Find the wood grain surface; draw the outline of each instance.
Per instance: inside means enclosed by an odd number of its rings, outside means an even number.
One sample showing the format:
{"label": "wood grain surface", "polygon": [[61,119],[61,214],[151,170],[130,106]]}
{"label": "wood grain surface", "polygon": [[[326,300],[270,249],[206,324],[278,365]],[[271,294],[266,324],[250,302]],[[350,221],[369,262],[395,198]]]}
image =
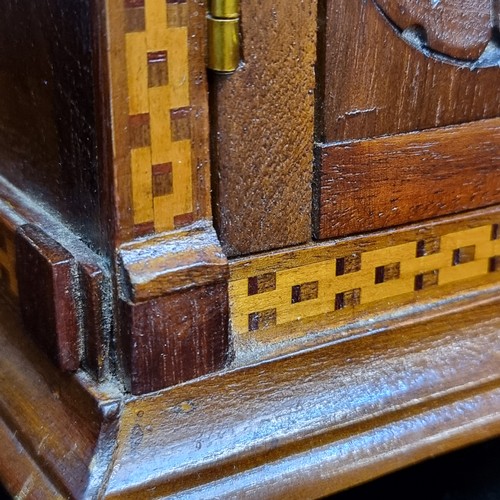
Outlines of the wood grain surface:
{"label": "wood grain surface", "polygon": [[375,0],[377,4],[397,27],[403,30],[416,26],[425,30],[426,44],[434,50],[458,59],[478,59],[491,39],[494,24],[493,7],[497,0],[444,0],[416,2],[409,0]]}
{"label": "wood grain surface", "polygon": [[[53,247],[71,263],[71,283],[70,294],[77,303],[78,327],[81,333],[82,345],[78,341],[76,347],[78,351],[82,350],[82,360],[90,373],[99,378],[109,375],[109,350],[111,339],[112,307],[111,303],[112,299],[111,279],[108,265],[103,257],[96,254],[57,218],[50,214],[40,205],[33,204],[31,199],[0,176],[0,266],[1,274],[0,291],[15,304],[30,311],[35,315],[42,314],[42,322],[47,320],[51,309],[44,310],[43,300],[50,302],[52,282],[41,279],[34,272],[29,260],[18,260],[18,253],[28,251],[32,258],[44,267],[49,266],[52,253],[46,254],[46,250]],[[46,235],[42,240],[49,240],[50,244],[33,245],[22,237],[18,245],[16,234],[22,227],[34,227],[37,234],[41,231]],[[22,294],[18,289],[17,278],[19,272],[25,280],[33,284],[25,283]],[[40,339],[53,335],[54,331],[45,330]],[[36,293],[41,293],[47,288],[47,296],[41,297]],[[63,329],[67,326],[61,323]]]}
{"label": "wood grain surface", "polygon": [[332,329],[337,330],[347,325],[355,325],[385,314],[395,317],[409,307],[435,307],[432,302],[449,300],[500,281],[500,267],[496,264],[500,253],[500,240],[498,236],[500,212],[496,206],[485,210],[381,232],[368,234],[230,260],[229,290],[232,330],[236,344],[240,346],[272,345],[277,346],[287,341],[292,349],[298,350],[312,333]]}
{"label": "wood grain surface", "polygon": [[15,498],[96,498],[112,453],[119,407],[119,402],[115,399],[117,391],[108,384],[106,397],[95,385],[92,391],[86,389],[84,384],[74,376],[63,374],[53,366],[31,340],[23,334],[19,316],[0,297],[0,342],[2,355],[0,359],[0,465],[0,480]]}
{"label": "wood grain surface", "polygon": [[226,255],[231,256],[246,254],[297,244],[310,239],[310,221],[313,123],[314,65],[316,57],[316,0],[279,0],[262,2],[241,2],[241,35],[243,43],[242,63],[233,75],[214,77],[212,81],[213,98],[211,103],[213,140],[214,215],[218,232]]}
{"label": "wood grain surface", "polygon": [[500,202],[500,119],[492,119],[467,124],[369,140],[330,145],[318,149],[319,167],[317,189],[315,193],[318,208],[314,215],[317,237],[321,239],[341,236],[395,226],[495,204]]}
{"label": "wood grain surface", "polygon": [[[3,219],[0,215],[0,293],[11,298],[16,301],[18,297],[18,290],[16,270],[16,259],[15,238],[16,226],[9,223],[10,221]],[[4,212],[7,207],[0,205],[0,213]]]}
{"label": "wood grain surface", "polygon": [[0,449],[0,480],[14,496],[29,493],[34,499],[39,491],[55,497],[96,498],[180,497],[203,498],[317,498],[450,450],[500,434],[499,408],[500,400],[498,288],[491,288],[476,298],[443,305],[427,316],[418,313],[404,322],[391,320],[373,324],[351,340],[334,341],[301,353],[217,374],[174,388],[139,397],[120,396],[110,383],[99,387],[82,378],[63,376],[54,369],[28,340],[22,337],[17,316],[0,302],[0,341],[3,355],[0,361],[0,437],[5,438]]}
{"label": "wood grain surface", "polygon": [[173,293],[144,302],[134,303],[122,301],[120,305],[120,330],[119,350],[125,372],[124,375],[127,389],[134,394],[141,394],[169,387],[223,368],[228,360],[229,341],[227,324],[228,320],[227,283],[218,283]]}
{"label": "wood grain surface", "polygon": [[0,104],[0,172],[35,199],[59,211],[62,219],[89,244],[96,248],[105,248],[107,229],[102,223],[104,209],[100,203],[101,176],[102,170],[98,162],[95,106],[91,2],[80,2],[69,4],[59,0],[51,0],[36,4],[28,0],[15,1],[9,0],[3,3],[0,21],[0,90],[2,97]]}
{"label": "wood grain surface", "polygon": [[187,226],[197,220],[210,217],[210,176],[208,158],[208,102],[205,66],[205,6],[203,1],[169,2],[162,0],[146,0],[139,2],[106,2],[102,15],[106,18],[106,33],[100,32],[101,42],[106,48],[108,80],[104,82],[109,102],[102,107],[112,115],[108,118],[113,125],[107,144],[108,167],[113,171],[112,188],[114,195],[111,201],[116,212],[114,224],[115,243],[119,244],[134,238]]}
{"label": "wood grain surface", "polygon": [[126,405],[122,416],[115,461],[104,497],[130,499],[153,492],[158,496],[202,498],[317,498],[444,451],[498,434],[500,430],[498,410],[500,397],[498,297],[491,296],[483,305],[472,309],[462,306],[431,321],[417,321],[401,327],[383,329],[372,335],[363,335],[354,340],[330,345],[294,356],[204,379],[147,398],[136,398]]}
{"label": "wood grain surface", "polygon": [[[318,104],[317,141],[327,143],[352,139],[368,138],[461,123],[498,116],[500,112],[500,88],[497,84],[500,72],[498,67],[472,69],[472,65],[457,61],[452,64],[423,53],[402,38],[399,32],[392,27],[378,10],[373,0],[329,0],[324,7],[318,50]],[[473,8],[471,13],[464,7],[464,16],[476,14]],[[479,0],[465,5],[483,5],[483,0]],[[431,7],[418,7],[419,12]],[[445,23],[452,22],[452,18],[446,18]],[[417,2],[426,6],[430,2]],[[412,12],[417,12],[417,7],[412,7]],[[398,6],[401,2],[389,2]]]}
{"label": "wood grain surface", "polygon": [[32,225],[24,225],[18,229],[16,237],[16,258],[21,308],[26,333],[30,335],[41,349],[45,351],[62,371],[76,371],[80,363],[79,335],[80,331],[77,314],[77,300],[75,296],[75,284],[76,262],[72,255],[40,229]]}
{"label": "wood grain surface", "polygon": [[110,278],[96,263],[79,263],[78,268],[79,285],[83,312],[81,319],[82,339],[82,365],[99,380],[104,380],[110,372],[110,353],[112,325],[114,320],[110,306],[112,302]]}
{"label": "wood grain surface", "polygon": [[119,263],[123,277],[123,293],[132,301],[139,302],[158,297],[162,295],[187,289],[226,281],[229,275],[227,259],[221,250],[220,245],[214,230],[210,224],[200,224],[195,228],[185,231],[171,233],[167,236],[163,235],[122,245],[119,250]]}
{"label": "wood grain surface", "polygon": [[121,358],[128,389],[136,394],[159,390],[223,368],[229,358],[229,349],[227,280],[229,276],[228,262],[222,251],[213,227],[201,221],[189,229],[160,235],[122,245],[119,249],[117,266],[119,275],[118,292],[121,301],[119,311],[119,338],[118,351]]}
{"label": "wood grain surface", "polygon": [[15,434],[10,430],[4,422],[0,419],[0,437],[2,444],[3,453],[0,453],[0,466],[2,481],[11,493],[19,498],[25,498],[28,496],[34,500],[43,500],[50,498],[57,500],[63,500],[64,497],[46,476],[42,469],[29,455],[25,450],[21,448]]}

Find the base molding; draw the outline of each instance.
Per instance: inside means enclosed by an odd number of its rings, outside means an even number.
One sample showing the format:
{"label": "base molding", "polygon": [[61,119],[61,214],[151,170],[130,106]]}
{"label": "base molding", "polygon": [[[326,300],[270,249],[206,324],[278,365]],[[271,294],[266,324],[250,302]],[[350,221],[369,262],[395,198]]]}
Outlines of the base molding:
{"label": "base molding", "polygon": [[[88,383],[81,373],[62,378],[27,339],[20,339],[17,321],[1,316],[0,342],[8,352],[17,351],[16,359],[10,363],[2,357],[0,384],[0,413],[3,423],[0,431],[11,439],[0,451],[0,479],[14,495],[24,486],[16,477],[29,478],[37,489],[75,498],[132,498],[158,496],[168,497],[227,498],[244,495],[254,498],[314,498],[334,492],[435,455],[500,434],[500,346],[499,289],[491,287],[466,306],[441,307],[430,317],[417,316],[400,324],[373,325],[372,329],[357,337],[320,346],[255,365],[231,369],[150,394],[134,397],[119,393],[113,388]],[[44,404],[43,414],[50,417],[59,406],[77,421],[85,414],[90,437],[85,461],[67,462],[60,444],[72,430],[46,425],[32,434],[33,419],[28,402],[54,390],[54,377],[58,377],[60,398],[49,397]],[[78,488],[67,483],[76,477],[84,484]],[[103,417],[107,404],[110,409],[107,419]],[[16,449],[15,462],[8,457]],[[15,386],[16,393],[6,389]]]}

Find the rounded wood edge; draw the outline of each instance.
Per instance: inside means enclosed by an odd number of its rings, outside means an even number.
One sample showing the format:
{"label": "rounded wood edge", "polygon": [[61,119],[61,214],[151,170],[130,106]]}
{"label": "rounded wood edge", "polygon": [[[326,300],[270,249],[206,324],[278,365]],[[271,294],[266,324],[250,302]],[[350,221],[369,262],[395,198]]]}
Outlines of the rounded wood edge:
{"label": "rounded wood edge", "polygon": [[357,484],[432,456],[500,434],[500,372],[498,360],[500,349],[500,320],[497,316],[499,302],[498,298],[476,308],[398,327],[339,345],[329,345],[293,356],[208,377],[164,391],[128,400],[122,415],[114,464],[104,498],[134,498],[151,495],[180,498],[233,498],[244,495],[250,498],[316,498]]}

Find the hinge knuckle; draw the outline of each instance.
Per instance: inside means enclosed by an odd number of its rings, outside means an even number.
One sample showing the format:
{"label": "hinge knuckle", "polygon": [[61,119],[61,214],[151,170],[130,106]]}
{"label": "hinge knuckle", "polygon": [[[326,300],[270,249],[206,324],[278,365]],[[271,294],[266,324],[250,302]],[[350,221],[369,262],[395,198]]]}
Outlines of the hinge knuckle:
{"label": "hinge knuckle", "polygon": [[208,30],[208,67],[216,72],[227,73],[233,72],[237,69],[240,58],[239,27],[239,0],[211,0],[210,5],[210,10],[207,16]]}

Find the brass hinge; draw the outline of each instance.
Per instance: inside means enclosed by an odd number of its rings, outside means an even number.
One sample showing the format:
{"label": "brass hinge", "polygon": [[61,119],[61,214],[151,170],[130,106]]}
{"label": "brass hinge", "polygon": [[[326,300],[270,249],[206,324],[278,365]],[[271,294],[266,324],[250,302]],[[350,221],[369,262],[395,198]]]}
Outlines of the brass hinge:
{"label": "brass hinge", "polygon": [[239,0],[210,0],[210,5],[207,17],[208,21],[208,67],[215,71],[223,73],[229,73],[233,72],[237,69],[240,58],[239,29]]}

